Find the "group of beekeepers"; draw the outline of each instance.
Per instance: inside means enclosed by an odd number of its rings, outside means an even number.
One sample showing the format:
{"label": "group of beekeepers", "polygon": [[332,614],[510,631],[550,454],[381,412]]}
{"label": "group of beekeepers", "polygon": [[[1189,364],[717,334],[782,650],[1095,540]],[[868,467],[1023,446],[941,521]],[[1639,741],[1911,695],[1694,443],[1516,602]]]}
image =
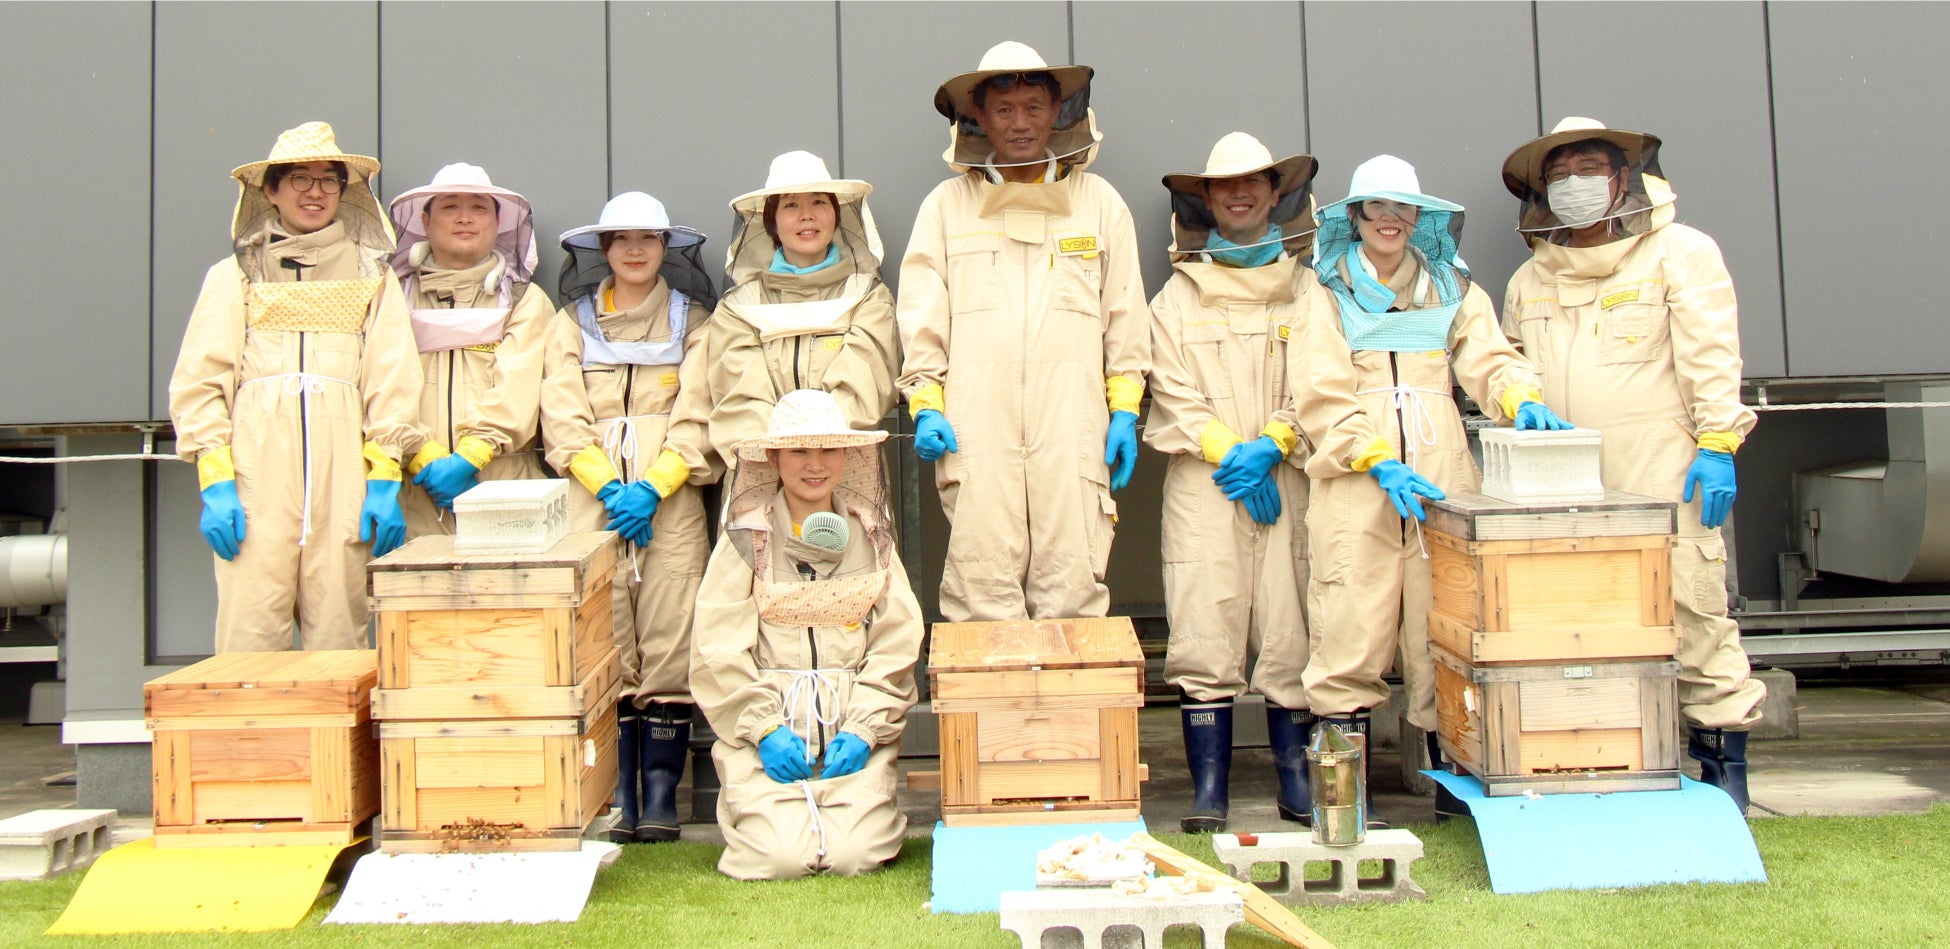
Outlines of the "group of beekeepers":
{"label": "group of beekeepers", "polygon": [[[382,208],[370,185],[379,162],[341,150],[329,125],[313,121],[281,134],[267,159],[239,166],[233,253],[208,270],[169,388],[179,454],[199,468],[203,534],[217,555],[217,651],[290,649],[362,648],[367,642],[366,563],[415,536],[453,531],[453,499],[485,479],[570,477],[575,528],[617,530],[630,546],[613,586],[617,638],[623,649],[617,839],[676,840],[676,799],[695,706],[715,731],[725,874],[747,879],[871,871],[897,854],[906,824],[895,797],[895,762],[925,628],[896,549],[878,423],[903,398],[951,526],[939,607],[946,621],[1105,616],[1107,555],[1141,439],[1168,456],[1161,526],[1172,682],[1195,791],[1185,830],[1225,827],[1235,699],[1250,689],[1264,695],[1284,819],[1306,821],[1310,798],[1303,750],[1317,721],[1365,735],[1392,665],[1405,682],[1406,715],[1440,763],[1426,618],[1432,590],[1422,501],[1478,487],[1454,385],[1499,425],[1603,430],[1605,486],[1681,503],[1673,561],[1682,716],[1704,776],[1746,806],[1745,739],[1763,697],[1727,612],[1722,525],[1736,495],[1734,456],[1756,419],[1741,403],[1735,294],[1717,245],[1677,216],[1652,136],[1573,117],[1512,153],[1501,170],[1533,255],[1509,284],[1501,318],[1457,254],[1464,208],[1422,192],[1411,164],[1384,154],[1355,167],[1346,197],[1317,203],[1312,156],[1275,157],[1251,134],[1226,134],[1200,172],[1169,174],[1172,276],[1147,304],[1129,208],[1108,181],[1087,171],[1100,146],[1088,66],[1050,66],[1030,47],[1006,41],[938,88],[933,105],[951,123],[950,176],[922,202],[891,293],[863,181],[834,178],[818,156],[794,151],[774,158],[764,187],[737,197],[722,299],[702,262],[703,233],[676,223],[649,193],[616,194],[592,224],[567,230],[556,302],[538,284],[530,203],[471,164],[452,164]],[[715,549],[700,487],[724,483]]]}

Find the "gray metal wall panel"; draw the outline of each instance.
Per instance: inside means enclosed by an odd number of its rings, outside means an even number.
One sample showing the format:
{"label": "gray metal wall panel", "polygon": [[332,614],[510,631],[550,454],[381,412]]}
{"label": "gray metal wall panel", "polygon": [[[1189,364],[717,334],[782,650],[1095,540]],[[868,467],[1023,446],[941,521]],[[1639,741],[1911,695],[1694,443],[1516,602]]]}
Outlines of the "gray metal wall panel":
{"label": "gray metal wall panel", "polygon": [[[1679,220],[1700,228],[1719,242],[1735,282],[1741,306],[1741,341],[1747,377],[1774,377],[1786,373],[1786,355],[1782,329],[1778,235],[1773,214],[1774,178],[1764,9],[1759,3],[1672,4],[1668,3],[1542,3],[1536,9],[1543,126],[1546,131],[1567,114],[1595,117],[1614,127],[1647,131],[1662,138],[1661,164],[1679,197]],[[1591,56],[1590,37],[1630,35],[1649,22],[1659,22],[1658,41],[1635,48],[1631,56]],[[1516,201],[1505,197],[1499,223],[1515,223]]]}
{"label": "gray metal wall panel", "polygon": [[1534,45],[1529,3],[1494,3],[1319,3],[1305,6],[1307,97],[1313,151],[1323,166],[1315,189],[1324,203],[1345,197],[1355,165],[1379,154],[1393,154],[1415,164],[1423,191],[1464,205],[1467,210],[1462,252],[1478,282],[1496,302],[1526,250],[1511,230],[1511,199],[1500,183],[1500,164],[1511,149],[1537,135]]}
{"label": "gray metal wall panel", "polygon": [[974,70],[987,49],[1009,38],[1032,46],[1049,64],[1069,64],[1070,39],[1066,4],[1049,2],[999,4],[974,2],[841,2],[840,6],[840,73],[843,105],[841,174],[870,181],[876,189],[872,199],[877,222],[889,258],[882,270],[890,284],[897,284],[899,260],[905,249],[916,211],[927,194],[951,173],[940,157],[948,143],[949,122],[933,109],[933,97],[940,84],[961,72]]}
{"label": "gray metal wall panel", "polygon": [[[840,174],[837,14],[834,3],[657,3],[614,3],[610,12],[611,167],[615,190],[647,190],[663,201],[676,222],[700,228],[709,236],[704,260],[718,277],[732,232],[731,197],[762,187],[772,157],[797,148],[818,154],[835,174]],[[878,211],[883,205],[877,192],[869,202]],[[580,213],[594,215],[594,205]]]}
{"label": "gray metal wall panel", "polygon": [[377,3],[172,2],[155,5],[154,182],[152,364],[150,418],[167,418],[167,383],[206,270],[230,251],[230,228],[238,192],[230,169],[267,156],[279,132],[313,119],[332,123],[340,146],[352,153],[374,155],[380,147],[378,114]]}
{"label": "gray metal wall panel", "polygon": [[1093,169],[1116,185],[1137,219],[1147,290],[1154,295],[1170,275],[1166,249],[1170,244],[1169,205],[1160,178],[1168,173],[1201,171],[1212,145],[1229,131],[1244,130],[1260,138],[1279,157],[1305,151],[1305,81],[1299,3],[1083,3],[1073,8],[1077,60],[1098,69],[1091,98],[1106,140]]}
{"label": "gray metal wall panel", "polygon": [[148,178],[150,23],[149,4],[0,4],[0,109],[9,127],[0,140],[0,163],[10,178],[7,227],[0,236],[5,283],[22,301],[59,302],[54,309],[28,302],[8,320],[0,353],[0,423],[135,420],[148,415]]}
{"label": "gray metal wall panel", "polygon": [[[1944,352],[1939,275],[1926,261],[1941,244],[1942,221],[1950,216],[1950,193],[1939,187],[1934,154],[1944,140],[1941,103],[1950,98],[1950,73],[1943,69],[1944,8],[1934,3],[1771,4],[1770,19],[1789,370],[1799,376],[1942,372],[1950,369],[1950,356]],[[1891,250],[1888,224],[1900,220],[1896,239],[1911,251]]]}
{"label": "gray metal wall panel", "polygon": [[605,198],[608,172],[605,13],[602,3],[514,3],[386,3],[381,8],[380,90],[382,95],[383,201],[428,182],[441,166],[462,161],[483,166],[497,184],[521,192],[535,208],[535,229],[542,252],[541,284],[552,292],[562,256],[554,234],[592,220]]}

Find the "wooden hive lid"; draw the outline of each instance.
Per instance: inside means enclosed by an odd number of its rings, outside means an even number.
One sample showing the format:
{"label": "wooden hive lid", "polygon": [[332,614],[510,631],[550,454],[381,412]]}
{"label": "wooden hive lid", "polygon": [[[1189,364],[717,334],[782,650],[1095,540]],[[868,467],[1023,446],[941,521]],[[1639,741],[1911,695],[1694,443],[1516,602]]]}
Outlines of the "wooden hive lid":
{"label": "wooden hive lid", "polygon": [[368,568],[372,572],[565,568],[579,571],[588,569],[603,553],[612,549],[617,535],[607,531],[569,533],[549,551],[526,553],[489,553],[461,554],[454,551],[454,537],[450,535],[428,535],[413,540],[390,553],[369,563]]}
{"label": "wooden hive lid", "polygon": [[324,650],[319,651],[251,652],[221,654],[156,678],[144,684],[145,693],[160,691],[256,688],[261,689],[317,688],[322,687],[341,689],[359,695],[377,685],[378,655],[376,650]]}
{"label": "wooden hive lid", "polygon": [[1124,615],[1104,618],[1091,618],[952,623],[938,623],[932,628],[929,658],[929,673],[983,671],[1041,668],[1046,669],[1122,667],[1142,667],[1145,661],[1130,619]]}
{"label": "wooden hive lid", "polygon": [[1608,489],[1604,499],[1596,502],[1520,505],[1474,493],[1456,493],[1443,500],[1424,500],[1428,515],[1428,529],[1467,541],[1523,540],[1553,538],[1668,535],[1676,533],[1676,505],[1672,501]]}

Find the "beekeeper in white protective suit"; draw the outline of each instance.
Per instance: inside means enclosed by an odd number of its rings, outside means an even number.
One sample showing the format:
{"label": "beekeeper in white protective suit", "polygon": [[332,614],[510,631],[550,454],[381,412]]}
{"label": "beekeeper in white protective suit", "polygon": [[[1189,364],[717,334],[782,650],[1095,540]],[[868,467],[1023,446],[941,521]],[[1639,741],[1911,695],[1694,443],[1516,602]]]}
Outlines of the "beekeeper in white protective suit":
{"label": "beekeeper in white protective suit", "polygon": [[764,433],[772,407],[785,392],[805,388],[831,391],[851,427],[876,428],[897,401],[895,382],[900,362],[893,296],[878,274],[883,249],[866,201],[873,188],[865,181],[834,178],[818,155],[795,150],[774,158],[764,187],[731,200],[740,223],[727,251],[726,273],[733,283],[713,316],[708,344],[711,403],[708,424],[713,446],[728,466],[738,443]]}
{"label": "beekeeper in white protective suit", "polygon": [[1171,456],[1164,486],[1162,545],[1169,638],[1165,664],[1166,680],[1181,692],[1181,722],[1194,788],[1193,809],[1180,823],[1187,832],[1224,830],[1227,811],[1233,701],[1250,688],[1266,697],[1269,735],[1280,780],[1279,807],[1283,816],[1305,814],[1310,806],[1304,753],[1311,720],[1301,679],[1308,657],[1303,601],[1307,570],[1304,526],[1309,486],[1302,469],[1307,456],[1286,375],[1287,348],[1305,296],[1319,289],[1310,265],[1314,230],[1310,184],[1318,165],[1310,155],[1275,160],[1258,138],[1234,131],[1213,146],[1203,173],[1167,175],[1163,180],[1172,200],[1173,275],[1152,302],[1152,403],[1144,441]]}
{"label": "beekeeper in white protective suit", "polygon": [[947,161],[956,174],[924,199],[902,264],[897,316],[905,355],[900,385],[914,417],[917,455],[936,464],[936,482],[951,529],[940,595],[940,612],[949,621],[1104,616],[1110,605],[1104,578],[1117,510],[1110,493],[1126,485],[1135,464],[1137,414],[1149,361],[1149,333],[1134,228],[1127,206],[1108,182],[1085,171],[1100,141],[1088,104],[1092,69],[1082,66],[1051,67],[1027,45],[1005,41],[986,52],[978,69],[949,79],[936,93],[935,108],[951,121]]}
{"label": "beekeeper in white protective suit", "polygon": [[1311,651],[1304,677],[1311,712],[1353,734],[1368,735],[1370,712],[1391,694],[1382,676],[1394,660],[1403,678],[1408,723],[1425,733],[1432,760],[1438,761],[1433,663],[1427,630],[1433,587],[1420,499],[1476,490],[1481,481],[1452,389],[1451,374],[1494,422],[1511,418],[1519,429],[1568,428],[1539,401],[1535,375],[1498,330],[1493,304],[1458,259],[1463,207],[1421,192],[1415,169],[1400,158],[1383,154],[1356,167],[1348,197],[1319,209],[1316,269],[1322,291],[1310,296],[1298,345],[1289,346],[1289,376],[1304,433],[1314,448],[1305,468],[1312,479],[1307,528],[1311,573],[1307,606]]}
{"label": "beekeeper in white protective suit", "polygon": [[1733,456],[1757,421],[1739,397],[1742,371],[1735,292],[1719,248],[1708,235],[1676,221],[1675,198],[1658,165],[1659,138],[1643,133],[1609,129],[1594,119],[1573,117],[1512,153],[1503,167],[1503,183],[1521,201],[1520,228],[1534,255],[1513,276],[1506,294],[1502,327],[1538,368],[1545,404],[1574,423],[1603,432],[1602,475],[1605,487],[1678,502],[1678,540],[1672,552],[1675,624],[1680,629],[1680,711],[1689,732],[1689,755],[1701,763],[1704,780],[1726,789],[1744,813],[1747,797],[1746,731],[1758,721],[1766,685],[1752,677],[1736,623],[1727,616],[1726,546],[1720,530],[1736,495]]}
{"label": "beekeeper in white protective suit", "polygon": [[770,417],[766,433],[742,442],[727,494],[725,531],[715,548],[698,598],[690,690],[718,736],[712,755],[722,783],[717,819],[727,842],[718,867],[738,879],[787,879],[824,871],[849,876],[873,870],[898,854],[907,822],[896,803],[896,759],[908,712],[918,698],[914,670],[925,627],[894,545],[878,448],[886,433],[851,429],[832,393],[799,389],[783,396]]}
{"label": "beekeeper in white protective suit", "polygon": [[465,163],[443,166],[429,184],[400,194],[391,204],[392,220],[402,238],[392,261],[408,300],[425,383],[419,402],[419,421],[423,439],[405,469],[413,481],[401,497],[410,536],[454,533],[453,499],[483,481],[540,478],[538,423],[543,351],[554,309],[546,292],[533,281],[538,260],[529,202],[519,193],[494,186],[484,168]]}
{"label": "beekeeper in white protective suit", "polygon": [[354,649],[368,646],[365,563],[403,543],[407,528],[399,504],[400,458],[419,444],[414,412],[422,381],[403,294],[387,260],[394,248],[393,235],[369,183],[380,167],[376,159],[342,152],[328,123],[310,122],[280,134],[267,159],[238,166],[239,198],[233,220],[234,253],[210,267],[189,321],[168,391],[179,456],[197,464],[204,505],[200,528],[216,555],[216,652],[290,650],[295,619],[305,649]]}

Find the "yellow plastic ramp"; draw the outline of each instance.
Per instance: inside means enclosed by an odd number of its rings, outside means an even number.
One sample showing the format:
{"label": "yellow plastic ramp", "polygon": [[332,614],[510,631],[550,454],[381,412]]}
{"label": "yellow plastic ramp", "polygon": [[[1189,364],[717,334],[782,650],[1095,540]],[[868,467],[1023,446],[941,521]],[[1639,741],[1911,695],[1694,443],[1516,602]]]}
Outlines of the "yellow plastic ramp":
{"label": "yellow plastic ramp", "polygon": [[114,848],[97,859],[61,916],[46,932],[52,935],[288,930],[304,919],[319,895],[322,884],[340,853],[354,844],[256,847],[154,848],[152,839],[142,839]]}

